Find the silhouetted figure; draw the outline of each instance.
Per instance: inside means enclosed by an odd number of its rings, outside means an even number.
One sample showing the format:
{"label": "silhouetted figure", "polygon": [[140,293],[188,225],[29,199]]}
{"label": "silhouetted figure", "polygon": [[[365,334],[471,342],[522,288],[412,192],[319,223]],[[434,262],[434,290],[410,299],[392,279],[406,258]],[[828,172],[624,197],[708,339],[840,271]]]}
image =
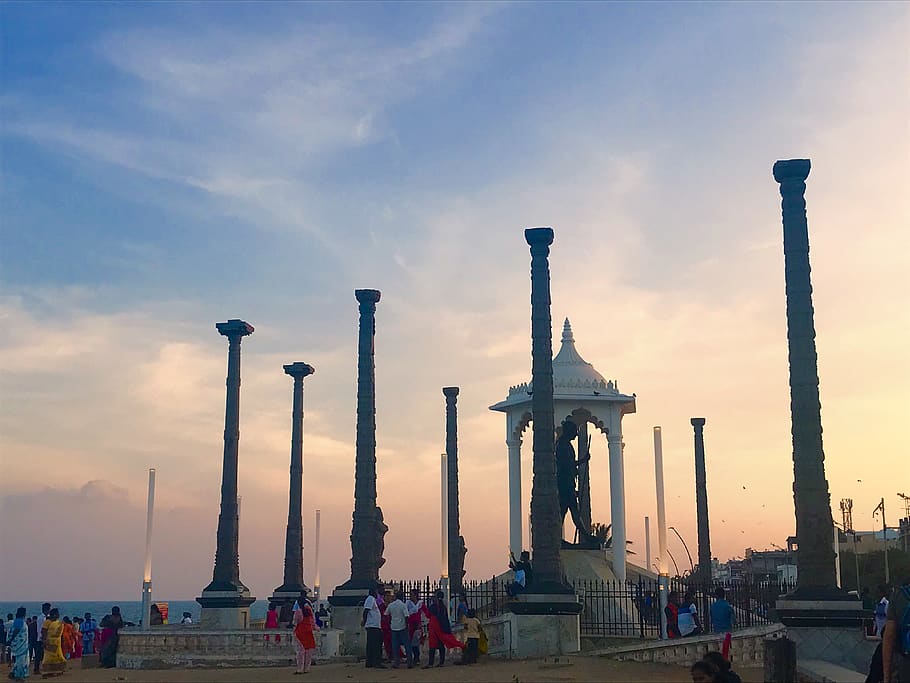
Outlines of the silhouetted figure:
{"label": "silhouetted figure", "polygon": [[555,449],[561,525],[563,523],[566,513],[570,512],[574,524],[578,532],[580,544],[599,546],[599,541],[593,537],[581,518],[578,502],[578,495],[576,485],[578,474],[578,465],[590,460],[590,453],[580,460],[576,460],[576,454],[571,442],[575,439],[578,433],[577,425],[569,419],[562,423],[562,432],[556,442]]}

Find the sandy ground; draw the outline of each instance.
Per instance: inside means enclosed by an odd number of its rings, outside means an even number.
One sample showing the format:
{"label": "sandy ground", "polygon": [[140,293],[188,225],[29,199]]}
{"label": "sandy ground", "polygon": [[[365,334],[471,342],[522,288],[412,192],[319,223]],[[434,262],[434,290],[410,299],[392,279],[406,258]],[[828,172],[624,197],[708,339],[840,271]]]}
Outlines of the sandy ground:
{"label": "sandy ground", "polygon": [[[227,682],[256,682],[286,681],[293,683],[308,681],[345,682],[401,682],[405,681],[426,682],[467,682],[514,683],[596,681],[655,681],[682,682],[690,680],[687,667],[614,661],[602,658],[577,656],[570,657],[567,664],[555,665],[537,660],[521,661],[483,660],[477,665],[463,667],[447,663],[445,668],[401,670],[385,670],[365,669],[362,663],[337,663],[316,665],[308,675],[294,676],[292,668],[212,669],[145,671],[90,669],[84,670],[74,669],[56,680],[66,682],[103,683],[121,681],[136,683],[202,683],[210,681]],[[758,682],[762,680],[762,671],[758,669],[747,669],[739,672],[745,682]]]}

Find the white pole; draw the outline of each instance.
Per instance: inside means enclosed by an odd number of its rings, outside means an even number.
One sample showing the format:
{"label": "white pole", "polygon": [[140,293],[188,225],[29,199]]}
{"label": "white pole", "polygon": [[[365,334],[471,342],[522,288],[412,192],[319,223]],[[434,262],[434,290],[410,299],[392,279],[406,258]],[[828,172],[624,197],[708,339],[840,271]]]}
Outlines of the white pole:
{"label": "white pole", "polygon": [[321,512],[318,508],[315,513],[316,514],[315,533],[315,568],[314,591],[314,595],[317,601],[320,599],[320,576],[319,553]]}
{"label": "white pole", "polygon": [[661,628],[661,639],[667,639],[667,621],[665,609],[668,601],[669,584],[667,535],[662,452],[662,435],[660,426],[653,427],[654,442],[656,492],[657,500],[657,514],[659,554],[658,560],[659,572],[659,597]]}
{"label": "white pole", "polygon": [[144,570],[142,588],[142,621],[143,629],[150,629],[152,586],[151,563],[151,548],[152,536],[156,470],[150,467],[148,481],[147,522]]}
{"label": "white pole", "polygon": [[644,516],[645,532],[645,542],[646,560],[645,567],[647,571],[651,571],[651,560],[650,521],[648,516]]}
{"label": "white pole", "polygon": [[840,555],[839,548],[839,532],[838,527],[835,525],[833,526],[834,536],[835,565],[836,571],[836,584],[838,588],[842,588]]}
{"label": "white pole", "polygon": [[441,453],[441,499],[440,503],[441,535],[441,574],[440,587],[444,592],[447,606],[449,601],[448,578],[448,483],[447,460],[446,453]]}

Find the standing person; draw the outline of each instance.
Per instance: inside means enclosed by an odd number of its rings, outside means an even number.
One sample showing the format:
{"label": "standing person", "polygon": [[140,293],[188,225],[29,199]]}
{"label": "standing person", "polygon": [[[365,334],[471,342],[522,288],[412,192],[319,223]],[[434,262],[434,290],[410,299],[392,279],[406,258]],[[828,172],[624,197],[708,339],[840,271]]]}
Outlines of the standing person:
{"label": "standing person", "polygon": [[265,625],[265,629],[275,629],[279,628],[279,616],[276,603],[269,603],[268,609],[266,614]]}
{"label": "standing person", "polygon": [[66,660],[64,654],[62,641],[64,632],[64,624],[60,619],[59,610],[55,608],[50,610],[45,620],[42,630],[43,656],[41,666],[41,672],[44,677],[50,677],[62,675],[66,669]]}
{"label": "standing person", "polygon": [[431,668],[434,664],[436,651],[439,650],[439,667],[444,666],[447,648],[462,649],[466,646],[452,635],[452,631],[445,599],[444,591],[437,590],[427,609],[429,617],[429,645],[428,664],[423,668]]}
{"label": "standing person", "polygon": [[361,626],[366,630],[366,660],[365,667],[370,668],[387,668],[381,663],[382,649],[381,615],[376,598],[377,593],[376,588],[372,586],[364,603],[364,608]]}
{"label": "standing person", "polygon": [[193,621],[192,620],[191,612],[183,612],[182,618],[179,625],[192,625]]}
{"label": "standing person", "polygon": [[883,667],[883,680],[889,683],[896,677],[900,683],[905,683],[910,680],[910,576],[906,576],[903,582],[894,592],[889,603],[882,639]]}
{"label": "standing person", "polygon": [[405,650],[407,668],[413,668],[413,654],[410,642],[408,626],[409,611],[404,601],[404,592],[400,590],[395,594],[395,600],[389,604],[386,610],[386,614],[389,618],[392,637],[392,668],[399,668],[401,661],[401,649]]}
{"label": "standing person", "polygon": [[44,640],[43,638],[44,624],[51,609],[50,603],[44,602],[41,607],[41,612],[36,619],[36,629],[37,635],[35,647],[34,668],[34,673],[39,674],[44,652]]}
{"label": "standing person", "polygon": [[680,631],[678,622],[679,608],[679,596],[677,591],[671,591],[668,596],[668,603],[665,609],[667,624],[667,633],[668,639],[680,638]]}
{"label": "standing person", "polygon": [[466,614],[463,622],[466,641],[466,646],[462,654],[462,658],[459,664],[473,664],[477,662],[479,650],[479,646],[481,625],[479,619],[476,618],[476,611],[470,608]]}
{"label": "standing person", "polygon": [[295,674],[304,674],[309,673],[316,647],[315,632],[319,630],[312,607],[303,594],[298,602],[298,608],[294,613],[293,618],[297,667]]}
{"label": "standing person", "polygon": [[710,610],[711,622],[713,632],[719,636],[721,640],[721,652],[724,658],[729,658],[729,651],[732,639],[732,629],[735,618],[735,613],[733,607],[726,599],[726,592],[724,588],[718,587],[714,593],[716,600],[711,606]]}
{"label": "standing person", "polygon": [[75,639],[74,645],[73,658],[81,659],[83,650],[81,625],[82,627],[82,619],[79,617],[74,617],[73,619],[74,641]]}
{"label": "standing person", "polygon": [[98,626],[92,617],[91,613],[86,612],[81,626],[83,647],[83,654],[94,654],[94,643]]}
{"label": "standing person", "polygon": [[101,644],[99,654],[100,664],[105,668],[116,668],[116,658],[119,642],[119,631],[124,625],[119,606],[113,606],[111,610],[111,614],[106,616],[102,621]]}
{"label": "standing person", "polygon": [[150,609],[149,626],[158,626],[163,625],[163,616],[157,603],[152,603]]}
{"label": "standing person", "polygon": [[875,635],[881,637],[883,633],[884,627],[887,617],[887,612],[889,603],[888,596],[892,593],[887,585],[883,584],[879,586],[879,600],[876,604],[874,610]]}
{"label": "standing person", "polygon": [[61,648],[65,659],[68,660],[72,658],[75,646],[75,635],[72,622],[69,616],[65,616],[62,621],[63,625],[63,630],[61,640]]}
{"label": "standing person", "polygon": [[37,631],[37,617],[29,617],[26,622],[28,634],[28,644],[29,650],[28,652],[30,661],[35,661],[36,656],[38,636]]}
{"label": "standing person", "polygon": [[420,661],[420,643],[423,636],[423,620],[424,616],[422,612],[424,606],[424,602],[420,597],[419,589],[411,589],[409,598],[405,603],[408,610],[408,625],[410,640],[410,646],[413,657],[413,662],[416,666]]}
{"label": "standing person", "polygon": [[12,625],[7,633],[7,637],[12,665],[9,675],[10,678],[16,681],[24,681],[29,675],[29,653],[30,649],[29,642],[28,625],[25,618],[27,610],[23,607],[19,607]]}
{"label": "standing person", "polygon": [[391,618],[387,611],[388,606],[394,599],[393,593],[391,588],[387,586],[383,592],[382,599],[378,601],[381,615],[381,627],[383,638],[383,647],[385,651],[387,660],[392,661],[392,639]]}

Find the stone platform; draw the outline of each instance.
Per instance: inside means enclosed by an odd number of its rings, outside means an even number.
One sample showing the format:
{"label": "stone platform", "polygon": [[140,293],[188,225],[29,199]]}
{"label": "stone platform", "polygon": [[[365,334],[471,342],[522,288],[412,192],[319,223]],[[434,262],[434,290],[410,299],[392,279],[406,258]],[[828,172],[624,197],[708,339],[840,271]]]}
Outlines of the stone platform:
{"label": "stone platform", "polygon": [[580,631],[578,615],[541,615],[505,613],[484,622],[483,626],[488,638],[488,655],[494,657],[525,658],[576,653],[580,651]]}
{"label": "stone platform", "polygon": [[[129,628],[121,630],[117,659],[117,668],[132,669],[213,668],[266,667],[283,667],[292,665],[296,658],[292,631],[288,629],[264,630],[210,630],[189,626],[162,626],[144,630]],[[336,629],[323,629],[315,634],[317,645],[315,660],[320,661],[338,658],[344,634]]]}

